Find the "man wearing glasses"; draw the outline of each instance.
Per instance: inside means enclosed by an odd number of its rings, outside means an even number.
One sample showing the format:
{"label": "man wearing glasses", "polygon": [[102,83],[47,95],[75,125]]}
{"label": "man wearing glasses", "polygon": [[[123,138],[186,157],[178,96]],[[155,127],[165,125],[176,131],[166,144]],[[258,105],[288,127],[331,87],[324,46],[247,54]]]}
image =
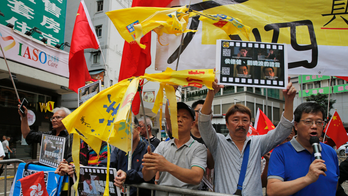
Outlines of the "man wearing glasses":
{"label": "man wearing glasses", "polygon": [[21,130],[23,137],[29,145],[33,143],[41,143],[42,135],[43,134],[65,137],[67,138],[65,144],[64,158],[67,158],[69,152],[71,152],[66,148],[71,145],[69,140],[68,142],[68,137],[69,135],[64,125],[61,121],[68,115],[72,112],[68,109],[64,107],[58,107],[53,110],[53,115],[51,119],[50,119],[52,123],[52,130],[46,133],[40,132],[35,132],[31,130],[28,124],[27,114],[28,112],[26,107],[24,105],[24,114],[22,114],[19,109],[18,112],[22,119],[21,122]]}
{"label": "man wearing glasses", "polygon": [[[240,104],[232,105],[228,110],[225,117],[227,129],[229,130],[229,135],[225,136],[216,132],[212,125],[211,121],[212,109],[211,111],[214,96],[223,86],[217,84],[217,79],[213,84],[213,90],[209,90],[203,106],[199,114],[198,126],[202,137],[212,154],[215,162],[215,191],[221,193],[233,194],[247,196],[263,195],[261,181],[261,157],[283,141],[291,133],[293,116],[293,101],[296,94],[296,90],[290,81],[287,87],[283,92],[285,103],[285,108],[279,124],[274,130],[270,131],[265,135],[247,137],[248,132],[251,119],[251,110],[245,106]],[[249,156],[244,156],[246,149],[249,149]],[[245,168],[245,173],[241,172],[242,168]],[[247,159],[247,164],[242,163]]]}
{"label": "man wearing glasses", "polygon": [[317,103],[307,102],[298,106],[294,112],[295,120],[294,125],[297,131],[297,137],[294,137],[291,141],[277,147],[272,153],[270,160],[268,172],[268,176],[267,195],[316,195],[335,196],[339,174],[338,159],[335,151],[329,146],[323,143],[320,143],[322,159],[315,159],[313,153],[313,148],[309,141],[312,136],[320,137],[323,130],[324,109]]}

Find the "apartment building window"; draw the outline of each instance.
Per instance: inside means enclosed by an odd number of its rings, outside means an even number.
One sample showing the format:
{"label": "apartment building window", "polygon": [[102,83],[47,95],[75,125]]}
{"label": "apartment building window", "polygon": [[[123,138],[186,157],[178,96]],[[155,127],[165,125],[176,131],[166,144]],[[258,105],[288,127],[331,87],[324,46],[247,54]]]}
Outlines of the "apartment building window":
{"label": "apartment building window", "polygon": [[306,90],[306,84],[302,84],[302,90]]}
{"label": "apartment building window", "polygon": [[97,53],[93,53],[92,56],[92,60],[93,64],[97,64],[100,63],[100,54],[98,51]]}
{"label": "apartment building window", "polygon": [[221,109],[220,105],[215,105],[213,106],[214,112],[214,114],[221,114]]}
{"label": "apartment building window", "polygon": [[331,81],[331,86],[332,86],[336,85],[336,81],[337,80],[333,79]]}
{"label": "apartment building window", "polygon": [[103,0],[98,0],[97,3],[97,12],[103,11]]}
{"label": "apartment building window", "polygon": [[227,104],[222,104],[222,114],[226,114],[228,110],[231,106],[233,104],[229,103]]}
{"label": "apartment building window", "polygon": [[262,94],[261,89],[262,88],[255,88],[255,92],[256,94],[260,94],[261,95]]}
{"label": "apartment building window", "polygon": [[95,27],[96,35],[99,37],[103,36],[102,35],[102,25],[99,25]]}
{"label": "apartment building window", "polygon": [[344,80],[342,79],[337,79],[337,85],[339,85],[344,84]]}
{"label": "apartment building window", "polygon": [[254,103],[250,102],[249,103],[248,101],[246,106],[250,109],[251,113],[251,118],[254,118]]}
{"label": "apartment building window", "polygon": [[242,86],[237,86],[237,92],[243,92],[244,91],[244,87]]}
{"label": "apartment building window", "polygon": [[313,84],[307,84],[308,89],[313,89]]}
{"label": "apartment building window", "polygon": [[321,88],[321,82],[319,81],[315,82],[314,83],[314,88]]}
{"label": "apartment building window", "polygon": [[276,121],[280,121],[281,113],[280,112],[280,108],[273,107],[273,120]]}

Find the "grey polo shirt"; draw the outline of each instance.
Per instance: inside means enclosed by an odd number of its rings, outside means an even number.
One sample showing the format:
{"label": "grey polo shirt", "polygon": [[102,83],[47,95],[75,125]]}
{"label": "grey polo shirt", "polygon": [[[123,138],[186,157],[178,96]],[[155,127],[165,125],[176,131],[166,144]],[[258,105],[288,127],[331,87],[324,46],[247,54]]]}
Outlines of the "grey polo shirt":
{"label": "grey polo shirt", "polygon": [[216,132],[211,123],[211,115],[205,115],[199,112],[199,118],[198,127],[202,137],[213,156],[215,163],[215,191],[221,193],[234,194],[236,191],[245,147],[248,141],[250,140],[250,150],[248,164],[244,182],[243,185],[243,196],[248,196],[263,195],[261,181],[261,157],[282,142],[291,132],[293,124],[282,115],[280,122],[276,128],[265,135],[247,137],[243,147],[243,151],[241,153],[235,143],[234,143],[229,134],[226,136]]}
{"label": "grey polo shirt", "polygon": [[[173,139],[166,142],[161,142],[155,150],[154,153],[157,153],[161,155],[165,158],[170,162],[178,166],[183,168],[190,169],[193,167],[201,167],[205,172],[207,157],[207,151],[206,147],[202,144],[196,141],[191,137],[189,138],[191,139],[179,148],[178,149]],[[159,182],[158,180],[159,185],[171,186],[176,187],[190,189],[197,189],[199,185],[194,185],[182,182],[171,174],[167,172],[160,172]],[[163,195],[167,195],[162,192],[157,191],[155,196]],[[169,194],[172,196],[173,194]]]}

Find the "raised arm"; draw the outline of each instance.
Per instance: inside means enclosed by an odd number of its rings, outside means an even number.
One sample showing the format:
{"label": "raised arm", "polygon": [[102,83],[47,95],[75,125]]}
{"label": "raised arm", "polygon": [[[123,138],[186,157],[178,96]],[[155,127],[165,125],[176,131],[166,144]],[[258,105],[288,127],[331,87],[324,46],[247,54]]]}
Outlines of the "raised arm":
{"label": "raised arm", "polygon": [[212,107],[212,103],[215,95],[220,89],[224,87],[223,85],[218,85],[217,83],[217,79],[215,79],[215,82],[214,80],[212,87],[213,85],[213,90],[208,90],[208,91],[205,101],[201,110],[201,113],[206,115],[210,115],[212,111],[211,109]]}
{"label": "raised arm", "polygon": [[291,132],[293,124],[291,123],[293,120],[293,104],[294,98],[296,94],[296,89],[293,87],[291,82],[289,81],[287,87],[283,92],[284,97],[285,101],[285,106],[284,111],[279,123],[276,128],[270,131],[265,135],[263,135],[259,136],[261,143],[261,153],[264,154],[268,152],[279,144],[285,139],[286,139]]}
{"label": "raised arm", "polygon": [[290,77],[288,78],[289,82],[286,89],[282,91],[284,92],[283,93],[285,100],[284,116],[287,120],[292,121],[293,119],[293,104],[294,98],[296,95],[296,90],[294,86],[292,86],[292,82],[290,82]]}
{"label": "raised arm", "polygon": [[30,131],[30,129],[28,123],[27,114],[28,112],[26,107],[24,106],[23,105],[24,113],[24,114],[21,113],[19,109],[20,105],[18,105],[18,112],[22,119],[21,120],[21,131],[24,139],[26,138]]}
{"label": "raised arm", "polygon": [[[211,154],[215,153],[218,137],[215,130],[214,129],[211,122],[212,104],[215,95],[222,87],[223,89],[223,85],[219,85],[217,84],[217,80],[215,80],[212,85],[213,89],[214,90],[209,90],[201,111],[199,112],[198,123],[198,128],[201,135]],[[209,168],[214,167],[214,165],[213,161],[211,161],[212,156],[208,156],[209,165],[208,163]]]}

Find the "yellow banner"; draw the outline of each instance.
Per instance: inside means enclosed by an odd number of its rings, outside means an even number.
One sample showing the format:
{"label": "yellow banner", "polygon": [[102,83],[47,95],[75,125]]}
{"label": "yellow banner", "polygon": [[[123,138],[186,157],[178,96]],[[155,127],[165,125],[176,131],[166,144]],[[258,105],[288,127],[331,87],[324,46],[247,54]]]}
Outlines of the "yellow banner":
{"label": "yellow banner", "polygon": [[[214,68],[216,64],[215,60],[216,40],[218,39],[265,42],[272,43],[282,43],[286,44],[288,59],[289,74],[323,75],[344,76],[348,76],[348,71],[346,63],[346,55],[348,51],[348,3],[345,1],[327,0],[305,1],[300,0],[286,1],[258,0],[226,1],[180,0],[173,0],[170,6],[180,6],[185,5],[191,2],[190,9],[195,10],[207,15],[234,16],[242,20],[244,25],[251,27],[250,40],[245,37],[238,34],[227,35],[222,29],[218,28],[208,21],[199,21],[194,23],[190,21],[190,28],[196,28],[198,32],[193,35],[185,35],[186,41],[183,46],[183,50],[180,57],[179,69],[193,69]],[[157,70],[164,70],[168,67],[174,68],[177,60],[180,38],[176,38],[171,35],[161,37],[162,45],[157,43],[156,60],[156,66]]]}
{"label": "yellow banner", "polygon": [[185,6],[177,8],[168,8],[146,7],[135,7],[117,10],[111,11],[106,13],[113,23],[122,37],[128,42],[136,41],[142,48],[146,47],[139,43],[142,36],[146,35],[149,31],[154,30],[160,37],[163,33],[172,34],[180,34],[186,32],[186,27],[188,20],[190,14],[186,13],[189,10]]}
{"label": "yellow banner", "polygon": [[[123,117],[120,115],[119,119],[121,119],[118,124],[115,125],[115,131],[113,131],[113,124],[119,112],[120,108],[127,107],[129,106],[126,102],[133,98],[134,95],[126,94],[128,87],[138,83],[138,79],[133,80],[124,80],[102,91],[91,98],[64,119],[62,121],[69,133],[81,133],[85,137],[81,137],[98,153],[100,149],[101,141],[105,141],[116,147],[127,152],[129,148],[125,148],[124,145],[130,138],[126,132],[126,124],[124,124],[124,115],[128,114],[122,110]],[[127,101],[123,98],[127,95]],[[119,127],[120,123],[125,127]],[[125,142],[120,142],[121,140]],[[109,133],[113,132],[113,134]]]}
{"label": "yellow banner", "polygon": [[[140,79],[146,79],[150,81],[161,83],[161,88],[166,90],[166,95],[170,98],[171,112],[176,112],[176,101],[173,87],[168,85],[201,85],[205,85],[211,89],[213,80],[214,82],[215,75],[212,69],[208,70],[192,70],[174,71],[168,68],[165,72],[153,74],[146,74],[137,78],[126,79],[102,91],[88,100],[82,105],[64,119],[62,121],[69,133],[72,133],[80,137],[98,153],[99,153],[101,142],[105,141],[114,146],[126,152],[130,151],[130,136],[129,127],[132,121],[129,116],[131,114],[130,110],[132,101],[137,90]],[[160,90],[156,98],[153,110],[156,115],[164,98],[163,91]],[[171,121],[177,123],[176,118]],[[170,115],[176,117],[176,113],[171,113],[175,115]]]}

